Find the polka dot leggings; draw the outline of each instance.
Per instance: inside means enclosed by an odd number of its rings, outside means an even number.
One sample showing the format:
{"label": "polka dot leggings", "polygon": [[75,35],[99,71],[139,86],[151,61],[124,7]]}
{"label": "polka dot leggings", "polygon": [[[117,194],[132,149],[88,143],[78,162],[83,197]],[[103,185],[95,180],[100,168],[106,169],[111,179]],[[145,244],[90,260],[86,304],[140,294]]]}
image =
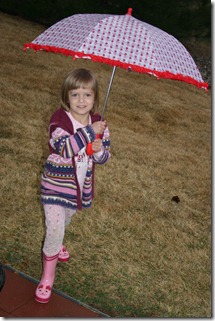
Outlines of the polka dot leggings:
{"label": "polka dot leggings", "polygon": [[70,224],[72,216],[74,215],[76,211],[74,210],[57,205],[51,205],[45,204],[47,205],[44,205],[45,216],[46,230],[46,235],[44,243],[43,250],[44,254],[49,257],[58,254],[60,250],[63,243],[63,242],[65,231],[66,226]]}

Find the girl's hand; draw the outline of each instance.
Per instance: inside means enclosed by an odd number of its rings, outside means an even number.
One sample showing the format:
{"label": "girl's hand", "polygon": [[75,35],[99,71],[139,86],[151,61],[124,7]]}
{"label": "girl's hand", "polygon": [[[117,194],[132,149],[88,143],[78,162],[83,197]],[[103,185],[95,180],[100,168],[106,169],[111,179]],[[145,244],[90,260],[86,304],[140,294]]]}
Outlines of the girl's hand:
{"label": "girl's hand", "polygon": [[96,139],[92,142],[92,147],[94,153],[95,151],[95,153],[100,151],[102,148],[102,139],[98,138]]}
{"label": "girl's hand", "polygon": [[96,135],[97,134],[102,134],[104,132],[106,125],[106,121],[96,121],[98,122],[94,122],[91,126],[93,129]]}

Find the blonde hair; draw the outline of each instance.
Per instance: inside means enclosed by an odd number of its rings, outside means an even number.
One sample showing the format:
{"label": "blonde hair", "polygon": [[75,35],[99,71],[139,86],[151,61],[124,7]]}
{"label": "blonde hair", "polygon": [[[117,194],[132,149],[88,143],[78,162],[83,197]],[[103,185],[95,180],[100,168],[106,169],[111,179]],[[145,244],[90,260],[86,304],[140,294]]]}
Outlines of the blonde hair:
{"label": "blonde hair", "polygon": [[94,74],[89,70],[83,68],[79,68],[69,72],[65,78],[63,83],[61,87],[61,100],[60,102],[62,107],[67,111],[70,109],[68,101],[68,92],[73,89],[83,88],[87,88],[89,87],[93,90],[94,94],[95,102],[94,100],[94,105],[91,111],[93,114],[98,111],[99,103],[99,92],[98,83],[96,78]]}

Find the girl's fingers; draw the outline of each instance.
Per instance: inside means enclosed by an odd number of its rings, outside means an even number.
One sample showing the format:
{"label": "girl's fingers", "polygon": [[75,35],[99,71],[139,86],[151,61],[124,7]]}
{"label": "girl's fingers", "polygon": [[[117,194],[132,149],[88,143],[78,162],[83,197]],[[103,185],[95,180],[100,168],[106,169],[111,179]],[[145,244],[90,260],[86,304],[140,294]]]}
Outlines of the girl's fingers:
{"label": "girl's fingers", "polygon": [[102,146],[102,140],[100,139],[95,139],[93,143],[92,142],[92,147],[94,151],[98,151],[101,150]]}

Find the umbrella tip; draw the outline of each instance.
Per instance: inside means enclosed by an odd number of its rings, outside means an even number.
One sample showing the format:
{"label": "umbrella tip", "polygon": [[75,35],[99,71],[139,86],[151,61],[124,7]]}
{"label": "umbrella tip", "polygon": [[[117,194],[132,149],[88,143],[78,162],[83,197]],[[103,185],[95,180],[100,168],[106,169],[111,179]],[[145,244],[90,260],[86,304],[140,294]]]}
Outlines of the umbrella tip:
{"label": "umbrella tip", "polygon": [[128,15],[132,15],[132,11],[133,9],[132,8],[128,8],[127,16]]}

